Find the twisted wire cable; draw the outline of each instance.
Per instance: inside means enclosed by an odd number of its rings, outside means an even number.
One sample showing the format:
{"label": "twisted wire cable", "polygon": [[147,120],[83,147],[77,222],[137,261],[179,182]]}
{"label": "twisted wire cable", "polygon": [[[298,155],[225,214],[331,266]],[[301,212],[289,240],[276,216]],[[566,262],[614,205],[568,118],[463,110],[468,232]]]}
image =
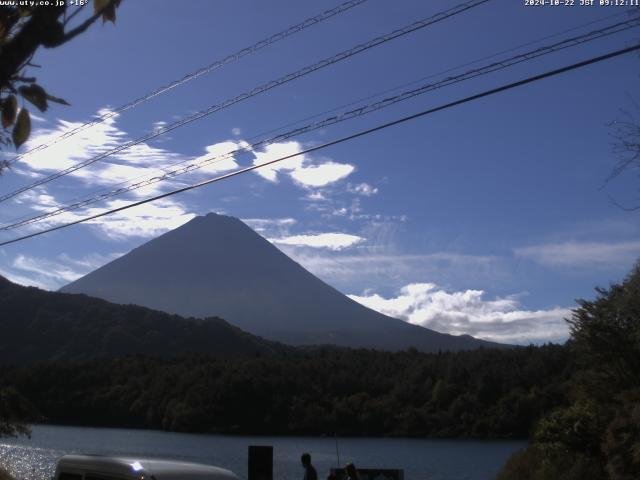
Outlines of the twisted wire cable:
{"label": "twisted wire cable", "polygon": [[155,130],[135,139],[64,169],[4,195],[0,196],[0,203],[8,200],[22,193],[67,175],[109,156],[121,152],[139,144],[158,137],[171,131],[189,124],[255,96],[326,67],[345,60],[365,51],[454,16],[485,3],[491,0],[472,0],[459,5],[373,39],[365,43],[357,45],[349,49],[279,78],[268,82],[218,104],[213,105]]}
{"label": "twisted wire cable", "polygon": [[629,47],[609,52],[605,54],[539,74],[469,96],[384,123],[316,146],[310,147],[302,151],[274,159],[264,163],[247,167],[174,190],[167,192],[142,200],[98,213],[90,216],[18,237],[0,242],[0,247],[26,240],[35,237],[87,222],[119,212],[181,193],[199,188],[256,170],[263,167],[287,160],[298,156],[317,151],[353,140],[398,125],[432,114],[525,85],[623,55],[640,50],[640,43]]}
{"label": "twisted wire cable", "polygon": [[572,37],[550,45],[544,46],[455,75],[447,77],[439,81],[425,84],[417,88],[405,91],[393,96],[340,113],[306,125],[236,149],[222,154],[190,162],[180,162],[165,168],[173,168],[160,175],[149,178],[96,195],[1,227],[0,231],[6,231],[34,223],[126,193],[189,173],[198,169],[230,159],[241,153],[254,151],[268,145],[281,142],[297,136],[387,108],[392,105],[438,89],[513,66],[546,55],[568,48],[596,40],[640,26],[640,17],[630,20],[613,24],[578,36]]}
{"label": "twisted wire cable", "polygon": [[333,8],[315,16],[308,18],[301,22],[225,57],[184,75],[182,78],[175,80],[108,112],[78,126],[68,130],[58,137],[48,143],[39,145],[11,159],[8,164],[13,164],[28,155],[44,150],[50,146],[73,136],[85,130],[101,123],[156,97],[226,65],[274,44],[307,28],[322,22],[361,4],[369,0],[349,0]]}

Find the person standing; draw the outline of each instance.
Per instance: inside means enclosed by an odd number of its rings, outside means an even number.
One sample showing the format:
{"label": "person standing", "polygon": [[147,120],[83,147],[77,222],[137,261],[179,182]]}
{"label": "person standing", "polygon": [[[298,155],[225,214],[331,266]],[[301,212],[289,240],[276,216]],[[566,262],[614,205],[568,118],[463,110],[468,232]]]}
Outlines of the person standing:
{"label": "person standing", "polygon": [[352,463],[348,463],[345,468],[346,478],[348,480],[360,480],[360,477],[356,468],[354,464]]}
{"label": "person standing", "polygon": [[301,462],[303,466],[305,471],[304,475],[303,480],[317,480],[317,474],[316,470],[311,463],[311,457],[309,453],[303,453],[301,457]]}

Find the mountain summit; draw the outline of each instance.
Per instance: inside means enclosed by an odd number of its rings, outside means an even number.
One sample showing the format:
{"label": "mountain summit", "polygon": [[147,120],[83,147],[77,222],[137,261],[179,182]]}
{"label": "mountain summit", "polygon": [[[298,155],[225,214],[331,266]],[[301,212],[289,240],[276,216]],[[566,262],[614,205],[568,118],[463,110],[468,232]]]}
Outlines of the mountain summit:
{"label": "mountain summit", "polygon": [[237,218],[210,213],[194,219],[182,226],[142,245],[129,253],[62,288],[61,292],[86,294],[121,304],[135,304],[188,317],[205,317],[218,316],[251,333],[293,345],[329,344],[395,350],[413,347],[423,351],[458,350],[497,345],[470,337],[443,334],[380,314],[357,303],[322,281],[291,259]]}

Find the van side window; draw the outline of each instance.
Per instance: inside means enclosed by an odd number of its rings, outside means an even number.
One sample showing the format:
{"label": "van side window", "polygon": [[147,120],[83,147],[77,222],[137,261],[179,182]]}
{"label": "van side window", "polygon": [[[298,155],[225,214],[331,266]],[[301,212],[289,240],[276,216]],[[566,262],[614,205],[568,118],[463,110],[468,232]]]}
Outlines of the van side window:
{"label": "van side window", "polygon": [[81,474],[65,472],[60,472],[58,476],[58,480],[82,480],[82,476]]}

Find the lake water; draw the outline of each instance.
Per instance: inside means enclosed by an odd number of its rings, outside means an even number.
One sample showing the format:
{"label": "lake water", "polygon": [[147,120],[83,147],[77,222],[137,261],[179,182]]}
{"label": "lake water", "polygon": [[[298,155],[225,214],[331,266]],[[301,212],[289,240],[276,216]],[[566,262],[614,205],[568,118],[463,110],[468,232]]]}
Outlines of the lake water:
{"label": "lake water", "polygon": [[[232,470],[241,478],[247,479],[248,445],[272,445],[274,449],[274,479],[279,480],[300,480],[303,474],[299,459],[304,450],[310,452],[320,480],[325,479],[331,467],[337,465],[335,438],[303,437],[262,437],[186,434],[142,430],[81,428],[56,426],[35,426],[31,438],[0,439],[0,462],[8,466],[15,475],[26,480],[43,480],[51,478],[57,458],[68,453],[86,453],[148,457],[163,457],[216,465]],[[527,443],[519,441],[471,441],[369,438],[339,438],[338,443],[341,465],[352,462],[359,467],[403,468],[406,480],[491,480],[512,453],[524,447]]]}

